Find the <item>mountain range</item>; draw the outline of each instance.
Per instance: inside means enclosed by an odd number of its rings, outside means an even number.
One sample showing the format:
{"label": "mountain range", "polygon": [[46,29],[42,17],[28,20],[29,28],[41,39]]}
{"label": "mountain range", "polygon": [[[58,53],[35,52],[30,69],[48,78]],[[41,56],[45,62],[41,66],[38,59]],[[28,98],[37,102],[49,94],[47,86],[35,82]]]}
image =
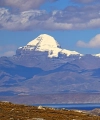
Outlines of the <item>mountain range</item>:
{"label": "mountain range", "polygon": [[100,54],[94,54],[96,55],[88,54],[84,55],[75,51],[65,50],[67,49],[62,49],[60,45],[52,36],[46,34],[42,34],[36,38],[28,43],[26,46],[20,47],[16,50],[16,55],[15,55],[11,57],[1,57],[0,60],[0,95],[28,95],[41,94],[66,93],[99,93],[100,91]]}

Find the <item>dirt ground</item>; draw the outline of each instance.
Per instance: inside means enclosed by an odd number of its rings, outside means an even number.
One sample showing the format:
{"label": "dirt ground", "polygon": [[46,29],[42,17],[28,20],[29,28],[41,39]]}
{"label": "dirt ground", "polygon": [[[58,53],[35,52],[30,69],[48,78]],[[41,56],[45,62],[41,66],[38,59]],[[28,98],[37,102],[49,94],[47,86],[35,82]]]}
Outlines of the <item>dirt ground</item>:
{"label": "dirt ground", "polygon": [[5,101],[6,102],[0,102],[0,120],[100,120],[100,116],[92,115],[81,111],[75,110],[71,110],[59,109],[47,108],[40,106],[36,107],[32,106],[28,106],[24,105],[13,104],[9,102]]}

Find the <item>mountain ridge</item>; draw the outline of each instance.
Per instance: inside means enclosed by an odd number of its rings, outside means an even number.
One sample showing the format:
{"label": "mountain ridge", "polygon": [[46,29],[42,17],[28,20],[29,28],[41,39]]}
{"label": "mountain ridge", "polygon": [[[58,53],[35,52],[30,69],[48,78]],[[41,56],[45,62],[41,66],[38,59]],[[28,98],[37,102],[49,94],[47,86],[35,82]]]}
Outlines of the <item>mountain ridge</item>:
{"label": "mountain ridge", "polygon": [[[53,44],[48,42],[48,43],[41,41],[44,43],[37,43],[42,40],[39,37],[38,41],[36,37],[36,40],[34,44],[34,40],[33,40],[26,45],[16,50],[16,55],[13,56],[8,58],[9,57],[1,57],[0,60],[0,91],[3,93],[22,95],[44,94],[61,93],[73,93],[71,92],[78,93],[76,92],[99,93],[100,91],[100,84],[99,80],[100,76],[100,58],[94,56],[90,54],[91,55],[72,54],[68,54],[69,50],[68,51],[61,48],[59,44],[54,40],[54,38],[47,35],[51,40],[51,37],[54,43]],[[54,50],[57,49],[64,50],[63,55],[60,51],[55,52],[58,54],[50,54],[52,56],[47,56],[49,55],[50,51],[48,50]],[[48,47],[50,43],[50,47],[48,49]],[[37,49],[37,46],[39,50],[35,50]],[[43,50],[45,51],[41,51],[41,49]],[[73,53],[72,51],[69,52]],[[46,38],[45,41],[47,40]],[[45,45],[43,46],[40,45]],[[43,47],[44,49],[41,48]]]}

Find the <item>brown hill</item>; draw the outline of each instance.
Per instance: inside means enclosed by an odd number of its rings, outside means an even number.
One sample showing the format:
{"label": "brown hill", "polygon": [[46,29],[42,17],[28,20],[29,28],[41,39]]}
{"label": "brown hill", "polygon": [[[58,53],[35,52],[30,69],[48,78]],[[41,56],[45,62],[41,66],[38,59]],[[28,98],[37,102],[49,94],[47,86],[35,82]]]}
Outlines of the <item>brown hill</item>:
{"label": "brown hill", "polygon": [[74,119],[81,120],[100,120],[100,117],[95,115],[88,114],[81,111],[75,110],[68,110],[58,109],[60,110],[51,108],[45,108],[41,106],[38,107],[30,106],[23,105],[13,104],[9,102],[5,101],[6,102],[0,102],[0,120],[76,120]]}

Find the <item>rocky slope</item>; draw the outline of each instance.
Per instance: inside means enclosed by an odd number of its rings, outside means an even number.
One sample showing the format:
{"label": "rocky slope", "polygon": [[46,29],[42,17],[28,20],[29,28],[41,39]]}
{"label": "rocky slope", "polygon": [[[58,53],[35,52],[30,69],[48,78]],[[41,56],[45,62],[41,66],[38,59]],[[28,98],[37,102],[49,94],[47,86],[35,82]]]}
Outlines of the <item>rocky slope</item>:
{"label": "rocky slope", "polygon": [[100,118],[99,116],[91,114],[77,110],[65,110],[61,109],[61,110],[50,108],[45,108],[41,106],[37,107],[31,106],[21,105],[9,103],[10,102],[4,101],[6,102],[0,102],[0,120],[66,120],[64,119],[68,120],[66,119],[71,120],[76,120],[74,119],[81,120],[79,119],[87,120],[99,120]]}

